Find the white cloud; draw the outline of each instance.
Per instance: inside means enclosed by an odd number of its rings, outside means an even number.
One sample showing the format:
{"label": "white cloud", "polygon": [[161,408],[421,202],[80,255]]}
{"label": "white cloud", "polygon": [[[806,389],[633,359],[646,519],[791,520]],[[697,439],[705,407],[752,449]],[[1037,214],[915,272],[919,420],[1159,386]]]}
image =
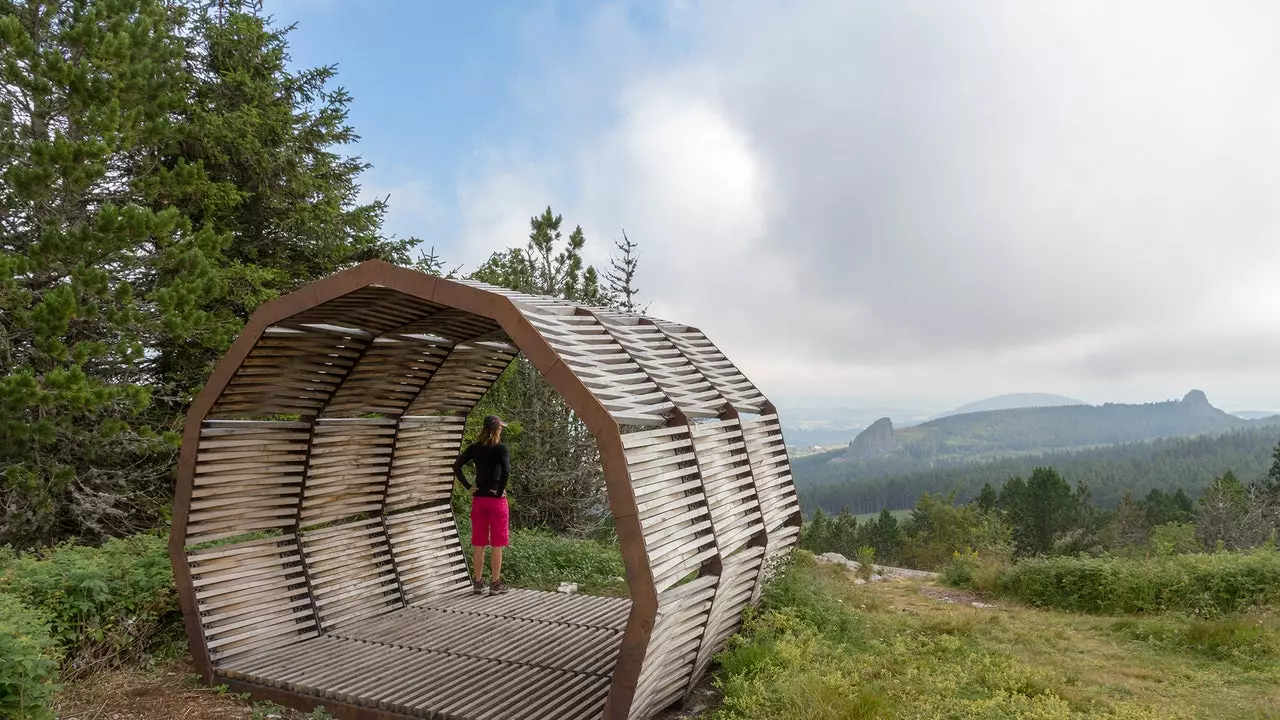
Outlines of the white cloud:
{"label": "white cloud", "polygon": [[[468,255],[522,241],[530,213],[549,201],[596,239],[598,254],[622,226],[642,249],[641,288],[655,300],[652,312],[702,327],[769,391],[938,399],[941,405],[1014,389],[1054,391],[1099,400],[1171,397],[1200,386],[1222,404],[1280,406],[1280,290],[1280,100],[1272,86],[1280,68],[1280,47],[1272,39],[1280,7],[1261,3],[988,1],[744,2],[671,3],[668,26],[689,46],[676,60],[649,52],[611,5],[606,21],[590,24],[589,52],[545,69],[557,91],[540,99],[566,117],[612,107],[612,122],[593,132],[577,126],[553,160],[496,164],[461,191]],[[627,56],[595,59],[612,47]]]}
{"label": "white cloud", "polygon": [[438,232],[447,215],[446,211],[440,200],[424,180],[416,179],[398,183],[380,184],[375,173],[370,173],[372,181],[367,177],[361,188],[359,202],[366,203],[378,200],[387,200],[388,206],[383,227],[384,231],[400,238],[419,237],[429,248],[433,241],[432,235]]}
{"label": "white cloud", "polygon": [[492,252],[511,247],[522,247],[528,239],[530,218],[549,204],[555,205],[554,181],[545,168],[531,161],[518,159],[515,155],[490,150],[478,156],[478,169],[474,175],[462,179],[456,190],[461,223],[458,243],[453,249],[459,256],[448,258],[449,264],[461,263],[468,269],[473,269],[487,259]]}

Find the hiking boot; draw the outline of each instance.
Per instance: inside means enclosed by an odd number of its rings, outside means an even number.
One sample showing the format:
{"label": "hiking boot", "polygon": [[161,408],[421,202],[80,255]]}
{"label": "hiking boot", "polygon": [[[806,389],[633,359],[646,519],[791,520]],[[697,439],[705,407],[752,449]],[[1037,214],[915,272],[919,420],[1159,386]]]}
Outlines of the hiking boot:
{"label": "hiking boot", "polygon": [[485,586],[484,582],[480,579],[473,579],[472,586],[474,595],[481,595],[485,594]]}
{"label": "hiking boot", "polygon": [[500,595],[508,592],[509,588],[501,579],[493,581],[490,587],[490,595]]}

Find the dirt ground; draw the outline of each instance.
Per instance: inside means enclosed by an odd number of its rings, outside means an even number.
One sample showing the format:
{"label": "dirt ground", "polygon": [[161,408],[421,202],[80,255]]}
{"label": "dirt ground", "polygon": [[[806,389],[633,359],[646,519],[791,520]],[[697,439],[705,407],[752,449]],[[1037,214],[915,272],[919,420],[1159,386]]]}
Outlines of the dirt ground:
{"label": "dirt ground", "polygon": [[255,708],[248,702],[200,684],[187,657],[150,670],[125,670],[102,673],[87,680],[71,684],[60,695],[54,706],[59,720],[248,720],[302,717],[293,713],[259,709],[255,718]]}

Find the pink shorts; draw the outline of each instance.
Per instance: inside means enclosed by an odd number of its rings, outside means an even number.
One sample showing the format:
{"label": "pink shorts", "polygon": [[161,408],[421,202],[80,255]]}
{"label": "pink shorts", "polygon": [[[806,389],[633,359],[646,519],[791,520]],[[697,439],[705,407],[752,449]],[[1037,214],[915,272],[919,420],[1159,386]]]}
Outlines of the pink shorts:
{"label": "pink shorts", "polygon": [[509,543],[509,510],[506,498],[482,497],[473,497],[471,509],[471,543],[473,547],[506,547]]}

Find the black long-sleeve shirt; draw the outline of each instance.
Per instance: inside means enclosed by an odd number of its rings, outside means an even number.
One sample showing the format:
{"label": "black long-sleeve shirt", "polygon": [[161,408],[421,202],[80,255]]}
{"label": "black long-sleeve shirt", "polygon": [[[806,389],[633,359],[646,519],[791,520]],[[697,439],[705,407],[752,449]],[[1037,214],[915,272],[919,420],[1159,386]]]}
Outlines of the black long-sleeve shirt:
{"label": "black long-sleeve shirt", "polygon": [[471,488],[461,469],[469,462],[474,461],[476,470],[476,496],[485,497],[501,497],[505,491],[510,473],[509,453],[507,447],[501,443],[491,446],[485,446],[472,443],[460,454],[452,467],[457,480],[467,489]]}

